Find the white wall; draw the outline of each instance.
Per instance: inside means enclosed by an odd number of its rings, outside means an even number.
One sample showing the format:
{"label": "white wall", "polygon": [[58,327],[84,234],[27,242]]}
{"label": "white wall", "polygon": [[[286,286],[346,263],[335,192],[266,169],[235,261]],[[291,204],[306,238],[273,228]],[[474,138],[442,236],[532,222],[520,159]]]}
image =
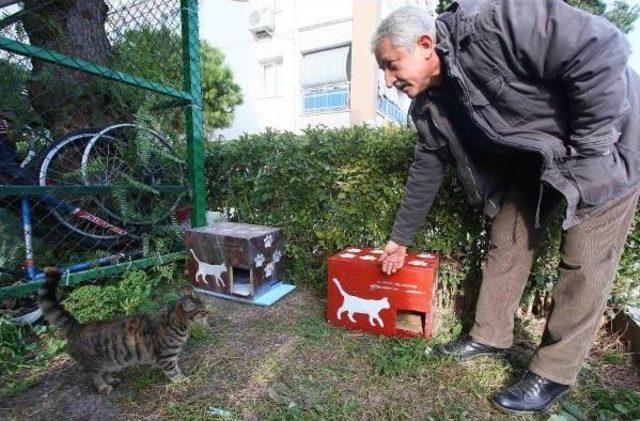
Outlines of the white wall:
{"label": "white wall", "polygon": [[351,42],[352,34],[352,18],[345,18],[335,21],[311,26],[303,27],[299,30],[299,49],[303,53],[328,47],[340,45]]}
{"label": "white wall", "polygon": [[281,96],[270,98],[258,97],[256,101],[256,113],[259,125],[263,127],[270,126],[275,128],[297,132],[308,126],[321,123],[331,127],[340,127],[348,124],[348,112],[326,113],[309,116],[302,115],[302,98],[300,86],[300,64],[303,53],[349,42],[351,38],[351,19],[352,9],[350,1],[340,0],[278,0],[274,34],[272,38],[267,38],[258,42],[256,48],[255,81],[261,81],[261,61],[281,56],[284,88]]}
{"label": "white wall", "polygon": [[[295,70],[296,53],[295,49],[294,0],[277,0],[276,5],[274,32],[272,36],[260,40],[255,43],[256,52],[254,61],[250,64],[252,73],[251,77],[259,87],[255,99],[255,105],[257,125],[261,131],[268,126],[285,130],[293,130],[295,125],[295,115],[296,105],[294,100],[295,90],[294,91],[296,77]],[[279,79],[280,92],[277,96],[265,97],[262,93],[262,62],[275,60],[273,59],[282,59],[282,64]],[[246,24],[244,30],[248,30]]]}
{"label": "white wall", "polygon": [[[299,8],[299,27],[304,28],[312,25],[319,24],[352,17],[352,1],[348,0],[298,0]],[[285,1],[294,1],[292,0],[282,0]],[[361,0],[364,1],[372,1],[370,0]]]}
{"label": "white wall", "polygon": [[335,128],[346,127],[350,125],[350,114],[349,109],[345,111],[320,113],[316,114],[309,114],[300,117],[298,127],[301,130],[309,126],[323,125],[329,128]]}
{"label": "white wall", "polygon": [[[263,0],[254,0],[246,4],[229,0],[201,0],[200,21],[200,30],[202,38],[220,49],[225,55],[227,64],[232,68],[236,82],[242,87],[244,102],[237,110],[233,126],[220,132],[226,138],[234,138],[246,132],[251,133],[263,130],[268,126],[285,130],[298,131],[308,125],[322,122],[331,127],[348,125],[348,112],[339,112],[301,116],[302,101],[299,78],[300,60],[303,52],[349,42],[351,38],[352,2],[347,0],[276,0],[275,29],[272,37],[256,41],[248,28],[249,14],[254,7],[262,5]],[[282,95],[266,98],[262,94],[262,61],[282,57]],[[273,4],[273,0],[264,0],[268,4]]]}

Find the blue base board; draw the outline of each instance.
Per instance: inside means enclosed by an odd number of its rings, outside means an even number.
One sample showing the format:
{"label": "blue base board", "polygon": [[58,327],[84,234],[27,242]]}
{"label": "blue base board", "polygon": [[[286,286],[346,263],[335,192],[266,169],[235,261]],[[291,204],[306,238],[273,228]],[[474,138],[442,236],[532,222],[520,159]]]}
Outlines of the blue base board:
{"label": "blue base board", "polygon": [[294,290],[295,286],[290,284],[278,283],[272,287],[267,291],[259,296],[249,298],[245,298],[206,290],[194,287],[193,290],[198,293],[250,304],[267,307],[272,305],[279,300]]}

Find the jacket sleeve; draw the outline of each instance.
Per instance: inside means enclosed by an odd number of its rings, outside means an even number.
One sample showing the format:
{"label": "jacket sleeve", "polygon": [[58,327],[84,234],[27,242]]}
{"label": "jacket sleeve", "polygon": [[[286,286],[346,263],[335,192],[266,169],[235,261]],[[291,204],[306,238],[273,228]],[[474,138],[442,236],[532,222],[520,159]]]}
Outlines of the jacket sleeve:
{"label": "jacket sleeve", "polygon": [[446,167],[446,163],[441,159],[436,150],[428,149],[421,141],[415,147],[414,159],[410,168],[404,195],[393,226],[391,240],[403,246],[410,246],[413,242],[418,229],[431,207],[443,180]]}
{"label": "jacket sleeve", "polygon": [[626,97],[627,85],[626,70],[630,49],[625,34],[604,18],[593,15],[568,5],[560,0],[502,0],[497,23],[503,26],[505,37],[512,42],[510,49],[516,56],[515,58],[531,76],[558,82],[564,91],[570,111],[570,136],[567,143],[581,155],[592,156],[607,155],[610,151],[610,146],[618,140],[620,133],[614,128],[616,120],[631,110]]}

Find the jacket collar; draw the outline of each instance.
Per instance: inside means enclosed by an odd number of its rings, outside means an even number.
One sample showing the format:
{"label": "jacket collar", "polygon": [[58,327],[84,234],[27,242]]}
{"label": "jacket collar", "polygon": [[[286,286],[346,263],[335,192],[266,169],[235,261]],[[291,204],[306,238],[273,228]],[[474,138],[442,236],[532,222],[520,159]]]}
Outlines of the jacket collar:
{"label": "jacket collar", "polygon": [[446,87],[439,87],[437,88],[433,88],[422,93],[411,102],[408,112],[412,117],[419,117],[424,115],[430,107],[430,104],[437,102],[442,102],[442,97],[450,94]]}
{"label": "jacket collar", "polygon": [[466,40],[474,34],[475,30],[474,22],[480,6],[483,2],[480,0],[457,0],[439,16],[437,20],[441,25],[437,26],[440,33],[440,26],[444,26],[448,31],[448,37],[451,43],[457,48]]}
{"label": "jacket collar", "polygon": [[408,111],[408,113],[414,120],[424,115],[427,110],[430,99],[428,93],[429,92],[424,92],[411,101]]}
{"label": "jacket collar", "polygon": [[[444,72],[444,66],[450,66],[452,49],[458,50],[460,45],[475,33],[474,21],[477,14],[477,9],[482,0],[457,0],[437,18],[436,22],[437,42],[436,49],[441,57]],[[409,115],[418,117],[422,115],[426,112],[430,102],[443,94],[437,90],[424,92],[412,101],[409,110]]]}

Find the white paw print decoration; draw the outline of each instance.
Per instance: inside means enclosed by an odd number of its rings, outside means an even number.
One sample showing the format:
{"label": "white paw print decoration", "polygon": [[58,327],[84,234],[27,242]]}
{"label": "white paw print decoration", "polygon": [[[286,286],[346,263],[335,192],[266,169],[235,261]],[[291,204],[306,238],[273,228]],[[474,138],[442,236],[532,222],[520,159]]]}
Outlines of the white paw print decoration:
{"label": "white paw print decoration", "polygon": [[282,253],[281,250],[276,250],[273,255],[272,260],[276,263],[280,261],[282,257]]}
{"label": "white paw print decoration", "polygon": [[264,255],[260,253],[260,254],[257,255],[254,260],[255,266],[258,268],[263,266],[265,259]]}
{"label": "white paw print decoration", "polygon": [[270,233],[269,235],[265,236],[264,241],[265,248],[270,248],[273,243],[273,237]]}
{"label": "white paw print decoration", "polygon": [[422,260],[413,260],[408,262],[409,265],[417,266],[428,267],[429,265],[430,264]]}
{"label": "white paw print decoration", "polygon": [[360,259],[363,260],[370,261],[377,260],[377,258],[375,256],[371,255],[363,255],[365,256],[360,256]]}
{"label": "white paw print decoration", "polygon": [[273,262],[269,263],[268,263],[265,268],[265,277],[270,277],[273,273],[275,263]]}
{"label": "white paw print decoration", "polygon": [[423,254],[419,254],[418,257],[427,259],[431,259],[435,258],[435,255],[430,253],[421,253]]}
{"label": "white paw print decoration", "polygon": [[343,254],[339,254],[339,257],[350,259],[352,259],[356,257],[356,255],[355,254],[347,253],[341,253]]}

